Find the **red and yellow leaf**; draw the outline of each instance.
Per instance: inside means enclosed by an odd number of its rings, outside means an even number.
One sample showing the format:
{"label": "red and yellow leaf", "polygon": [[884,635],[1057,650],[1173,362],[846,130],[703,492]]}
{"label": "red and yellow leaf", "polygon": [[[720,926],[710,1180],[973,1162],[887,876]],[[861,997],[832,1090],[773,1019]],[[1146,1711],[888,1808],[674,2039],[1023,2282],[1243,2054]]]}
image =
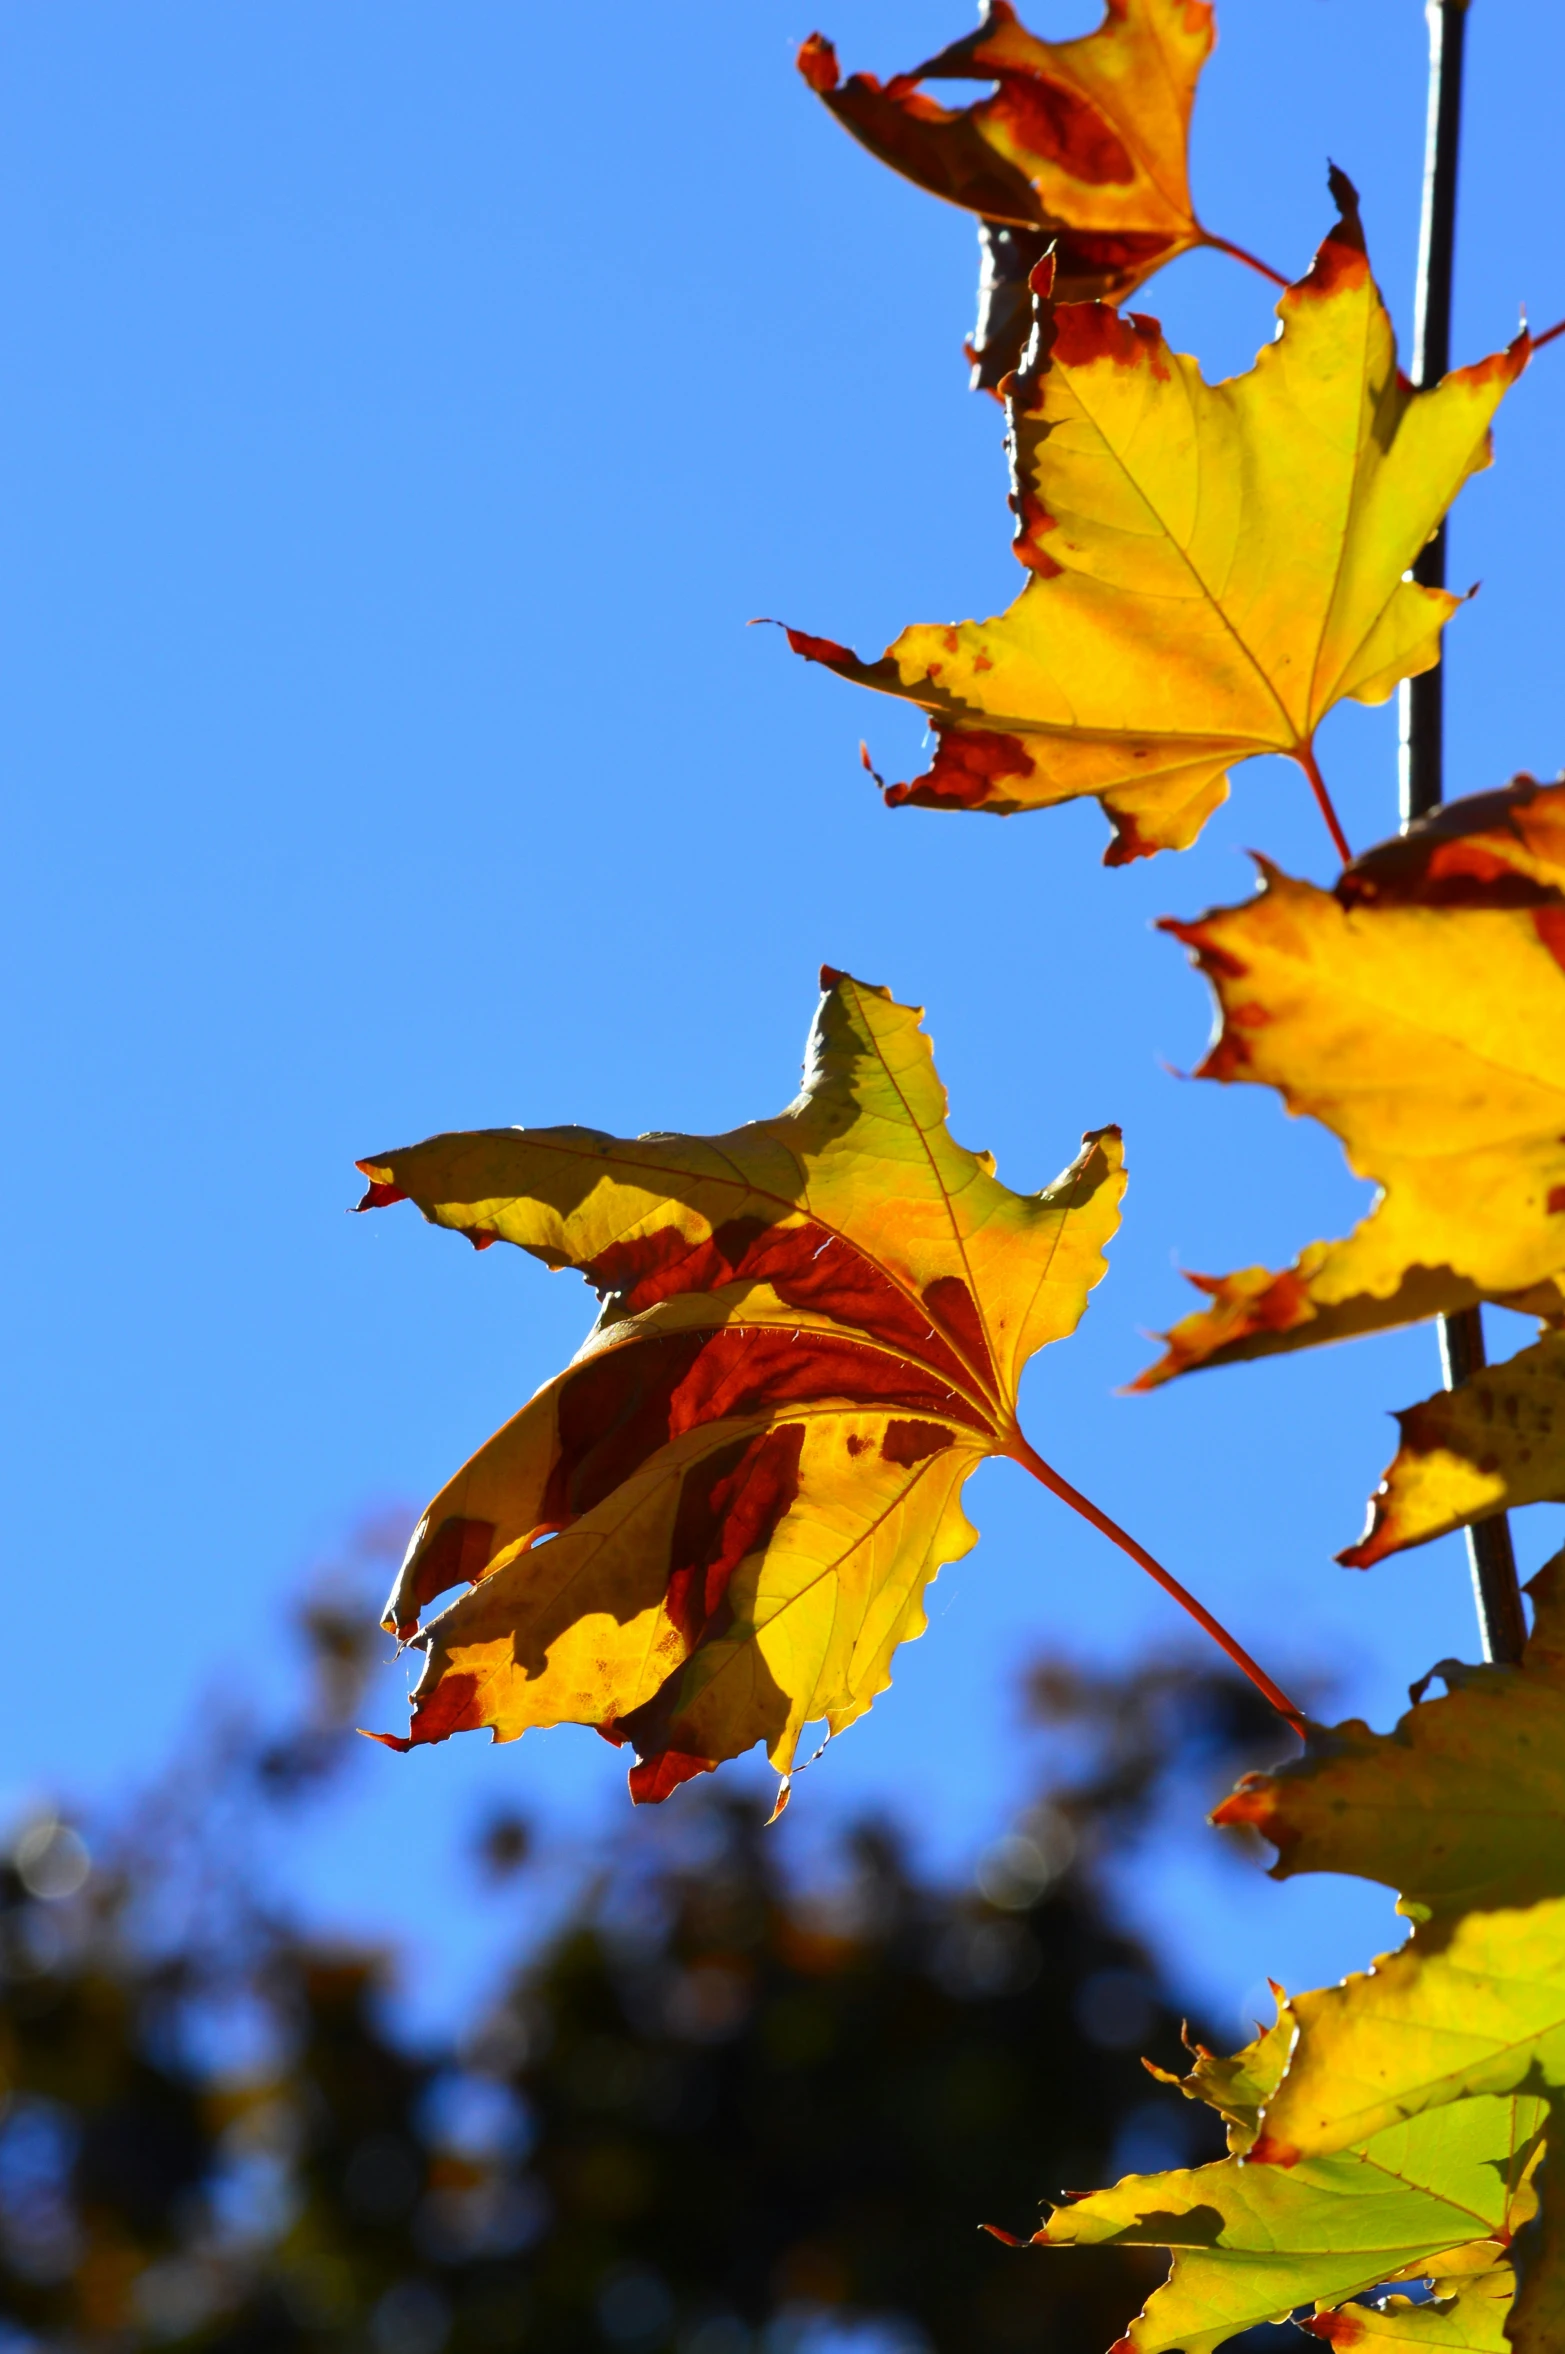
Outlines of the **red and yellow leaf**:
{"label": "red and yellow leaf", "polygon": [[[992,221],[1048,234],[1056,240],[1062,299],[1119,301],[1172,256],[1210,240],[1194,216],[1188,187],[1187,144],[1196,84],[1215,37],[1211,0],[1110,0],[1103,23],[1089,35],[1058,43],[1028,33],[1005,0],[989,0],[980,29],[887,84],[860,72],[842,83],[833,45],[817,33],[799,51],[799,69],[827,106],[869,151],[927,191]],[[965,107],[943,107],[920,84],[977,79],[995,83],[993,91]]]}
{"label": "red and yellow leaf", "polygon": [[[946,1099],[916,1012],[844,976],[826,973],[801,1094],[784,1113],[722,1136],[618,1139],[585,1129],[514,1129],[446,1136],[365,1162],[368,1207],[410,1197],[433,1222],[582,1271],[604,1300],[598,1324],[579,1355],[448,1482],[419,1527],[393,1594],[386,1623],[429,1653],[413,1702],[412,1744],[483,1726],[503,1740],[539,1725],[579,1721],[636,1746],[633,1794],[651,1799],[760,1741],[786,1777],[806,1722],[841,1730],[887,1685],[894,1648],[921,1631],[927,1582],[976,1540],[959,1504],[963,1481],[983,1457],[1019,1445],[1014,1409],[1021,1369],[1037,1348],[1074,1330],[1116,1224],[1124,1178],[1117,1130],[1093,1134],[1072,1166],[1041,1194],[1016,1195],[946,1130]],[[471,1589],[425,1627],[425,1605],[460,1582]]]}
{"label": "red and yellow leaf", "polygon": [[1217,997],[1221,1025],[1198,1076],[1276,1086],[1291,1112],[1310,1114],[1339,1135],[1353,1170],[1383,1188],[1370,1213],[1346,1240],[1311,1244],[1291,1269],[1194,1278],[1215,1303],[1166,1334],[1168,1351],[1135,1385],[1146,1389],[1181,1372],[1397,1325],[1487,1300],[1545,1315],[1565,1313],[1565,787],[1520,778],[1501,791],[1455,802],[1354,862],[1328,892],[1262,865],[1262,889],[1247,903],[1165,928],[1187,944]]}
{"label": "red and yellow leaf", "polygon": [[1419,393],[1398,372],[1392,328],[1370,272],[1350,187],[1334,180],[1343,213],[1308,275],[1278,303],[1281,331],[1246,374],[1211,387],[1194,361],[1170,351],[1154,321],[1092,304],[1041,302],[1036,340],[1011,398],[1018,555],[1030,578],[1010,610],[988,621],[911,626],[874,662],[830,641],[789,632],[795,650],[850,679],[916,703],[929,713],[939,742],[926,775],[885,789],[888,803],[1007,814],[1092,795],[1115,827],[1109,863],[1189,844],[1226,793],[1229,767],[1258,753],[1291,754],[1322,796],[1312,743],[1321,718],[1344,697],[1374,704],[1438,659],[1441,628],[1460,600],[1404,576],[1466,479],[1489,462],[1489,420],[1529,356],[1526,340]]}

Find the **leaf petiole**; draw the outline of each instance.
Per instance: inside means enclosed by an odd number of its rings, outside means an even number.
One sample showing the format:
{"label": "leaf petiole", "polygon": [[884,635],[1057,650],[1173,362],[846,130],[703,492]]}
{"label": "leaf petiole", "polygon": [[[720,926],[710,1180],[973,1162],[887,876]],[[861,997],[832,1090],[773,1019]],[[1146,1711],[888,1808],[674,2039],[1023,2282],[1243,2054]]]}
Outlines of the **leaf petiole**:
{"label": "leaf petiole", "polygon": [[1018,1431],[1008,1455],[1124,1552],[1182,1606],[1300,1736],[1305,1738],[1305,1721],[1303,1713],[1215,1617],[1134,1538],[1051,1467]]}
{"label": "leaf petiole", "polygon": [[1338,819],[1327,787],[1314,754],[1313,741],[1294,747],[1292,756],[1304,770],[1344,868],[1352,862],[1352,853]]}
{"label": "leaf petiole", "polygon": [[1279,287],[1287,288],[1291,280],[1242,247],[1224,238],[1205,232],[1202,241],[1209,248],[1223,253],[1248,267]]}

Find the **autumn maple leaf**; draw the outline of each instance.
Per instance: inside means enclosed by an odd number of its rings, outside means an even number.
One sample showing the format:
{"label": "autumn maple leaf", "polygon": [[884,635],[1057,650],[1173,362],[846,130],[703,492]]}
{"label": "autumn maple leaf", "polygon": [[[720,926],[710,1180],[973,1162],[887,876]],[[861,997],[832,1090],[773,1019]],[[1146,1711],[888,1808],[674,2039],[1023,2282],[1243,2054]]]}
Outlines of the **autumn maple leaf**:
{"label": "autumn maple leaf", "polygon": [[[406,1747],[482,1726],[507,1740],[534,1726],[578,1721],[637,1749],[632,1795],[651,1800],[761,1740],[785,1781],[807,1722],[842,1730],[886,1687],[896,1646],[921,1632],[928,1581],[977,1540],[959,1505],[964,1480],[986,1455],[1009,1454],[1161,1582],[1296,1724],[1293,1706],[1161,1564],[1036,1455],[1016,1424],[1017,1385],[1031,1355],[1073,1330],[1103,1269],[1125,1181],[1118,1130],[1097,1131],[1052,1186],[1020,1196],[947,1132],[945,1094],[916,1010],[828,969],[799,1097],[780,1115],[714,1138],[656,1134],[623,1141],[586,1128],[508,1129],[445,1136],[365,1161],[367,1209],[410,1197],[429,1219],[484,1247],[500,1239],[585,1275],[603,1300],[598,1323],[578,1356],[450,1480],[419,1524],[388,1606],[386,1626],[428,1650]],[[424,1606],[462,1582],[472,1589],[423,1628]]]}
{"label": "autumn maple leaf", "polygon": [[1454,802],[1352,863],[1329,892],[1262,865],[1262,890],[1245,904],[1163,927],[1187,944],[1217,996],[1222,1025],[1197,1075],[1276,1086],[1293,1112],[1313,1115],[1341,1137],[1353,1170],[1383,1187],[1371,1213],[1346,1240],[1311,1244],[1291,1269],[1192,1278],[1214,1303],[1172,1329],[1166,1355],[1138,1379],[1142,1389],[1194,1368],[1305,1346],[1463,1309],[1483,1299],[1549,1316],[1565,1313],[1565,786],[1520,778],[1501,791]]}
{"label": "autumn maple leaf", "polygon": [[1011,609],[991,621],[909,627],[878,661],[864,662],[836,642],[789,631],[795,650],[850,679],[916,703],[931,714],[938,750],[924,777],[886,788],[887,803],[1006,814],[1095,795],[1116,829],[1108,863],[1189,844],[1226,793],[1229,766],[1259,753],[1287,753],[1305,770],[1346,857],[1312,749],[1319,721],[1344,697],[1374,704],[1438,660],[1441,628],[1460,600],[1404,576],[1463,483],[1489,461],[1489,420],[1529,357],[1527,338],[1419,393],[1397,371],[1393,331],[1369,269],[1352,189],[1333,175],[1342,215],[1303,280],[1279,301],[1280,332],[1246,375],[1208,386],[1194,360],[1172,353],[1152,319],[1041,298],[1036,339],[1011,401],[1018,556],[1031,577]]}
{"label": "autumn maple leaf", "polygon": [[[1104,22],[1087,36],[1063,42],[1044,41],[1024,29],[1006,0],[990,0],[980,28],[886,85],[862,72],[842,83],[833,45],[817,33],[799,51],[799,70],[835,115],[870,152],[928,191],[992,222],[1055,240],[1061,298],[1121,300],[1163,263],[1196,245],[1225,245],[1202,229],[1191,206],[1186,150],[1196,83],[1216,37],[1210,0],[1110,0]],[[945,108],[919,87],[926,82],[993,80],[995,90],[965,107]]]}
{"label": "autumn maple leaf", "polygon": [[945,1130],[945,1097],[915,1012],[843,976],[827,974],[802,1094],[783,1114],[720,1137],[614,1139],[580,1127],[447,1136],[366,1162],[371,1205],[411,1196],[434,1222],[580,1269],[604,1297],[600,1322],[577,1359],[475,1455],[428,1509],[398,1580],[386,1623],[412,1637],[429,1600],[462,1580],[474,1586],[421,1635],[430,1659],[414,1699],[414,1743],[485,1725],[506,1740],[535,1725],[583,1721],[638,1749],[632,1792],[646,1800],[762,1739],[786,1776],[804,1723],[850,1724],[887,1682],[892,1651],[923,1628],[922,1593],[936,1570],[976,1541],[958,1497],[976,1463],[1017,1443],[1014,1410],[1020,1370],[1034,1350],[1072,1330],[1103,1267],[1124,1183],[1117,1131],[1092,1135],[1067,1173],[1037,1196],[1015,1195]]}

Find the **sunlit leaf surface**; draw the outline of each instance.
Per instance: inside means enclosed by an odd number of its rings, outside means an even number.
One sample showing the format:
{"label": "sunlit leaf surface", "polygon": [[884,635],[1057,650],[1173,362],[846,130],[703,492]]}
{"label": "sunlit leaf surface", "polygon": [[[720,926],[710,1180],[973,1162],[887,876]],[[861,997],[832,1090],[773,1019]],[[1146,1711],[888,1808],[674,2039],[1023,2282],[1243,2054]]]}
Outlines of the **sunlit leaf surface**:
{"label": "sunlit leaf surface", "polygon": [[1217,996],[1221,1027],[1198,1075],[1276,1086],[1291,1112],[1311,1114],[1340,1136],[1353,1169],[1383,1188],[1370,1213],[1346,1240],[1310,1244],[1292,1268],[1195,1279],[1215,1303],[1169,1332],[1167,1353],[1137,1383],[1144,1388],[1193,1368],[1322,1342],[1466,1307],[1483,1298],[1553,1316],[1565,1309],[1565,786],[1519,778],[1504,790],[1455,802],[1354,862],[1329,892],[1262,865],[1262,889],[1246,903],[1166,928],[1187,944]]}
{"label": "sunlit leaf surface", "polygon": [[1369,269],[1351,189],[1337,176],[1342,215],[1308,275],[1280,300],[1281,331],[1246,374],[1211,387],[1194,361],[1171,351],[1154,321],[1093,304],[1041,302],[1035,344],[1012,395],[1015,551],[1031,577],[1010,610],[988,621],[911,626],[874,662],[829,640],[790,631],[793,648],[847,678],[921,705],[931,716],[938,748],[925,776],[886,788],[888,802],[1005,814],[1095,795],[1114,825],[1110,863],[1190,843],[1226,792],[1229,766],[1258,753],[1289,753],[1313,775],[1313,735],[1325,713],[1346,696],[1373,704],[1438,659],[1441,628],[1460,600],[1403,577],[1466,478],[1489,461],[1489,419],[1528,358],[1527,340],[1416,394],[1398,371],[1392,329]]}
{"label": "sunlit leaf surface", "polygon": [[[506,1741],[534,1726],[580,1721],[636,1748],[633,1795],[650,1800],[760,1741],[785,1776],[807,1722],[841,1731],[885,1688],[895,1647],[924,1629],[924,1588],[976,1540],[959,1504],[963,1481],[982,1458],[1015,1445],[1017,1383],[1031,1354],[1073,1330],[1102,1271],[1124,1184],[1118,1131],[1096,1132],[1061,1178],[1038,1194],[1015,1194],[946,1129],[946,1099],[916,1010],[828,971],[799,1096],[782,1114],[721,1136],[617,1139],[586,1128],[509,1129],[445,1136],[364,1162],[370,1207],[403,1198],[481,1247],[500,1239],[584,1274],[603,1300],[598,1324],[576,1359],[470,1460],[428,1508],[393,1593],[386,1624],[428,1650],[406,1746],[485,1726]],[[425,1627],[424,1606],[459,1582],[471,1589]]]}

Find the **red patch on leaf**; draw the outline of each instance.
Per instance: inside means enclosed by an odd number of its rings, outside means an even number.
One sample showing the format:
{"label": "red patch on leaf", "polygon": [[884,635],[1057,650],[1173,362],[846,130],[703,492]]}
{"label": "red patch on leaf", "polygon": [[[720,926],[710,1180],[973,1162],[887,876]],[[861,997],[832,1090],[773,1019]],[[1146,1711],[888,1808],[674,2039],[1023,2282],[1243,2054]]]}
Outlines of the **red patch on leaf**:
{"label": "red patch on leaf", "polygon": [[1212,1811],[1209,1820],[1218,1827],[1254,1829],[1267,1838],[1280,1853],[1298,1843],[1300,1833],[1292,1826],[1274,1822],[1274,1793],[1269,1777],[1263,1774],[1246,1774],[1240,1781],[1233,1792]]}
{"label": "red patch on leaf", "polygon": [[1550,1214],[1565,1213],[1565,1185],[1552,1187],[1546,1198],[1546,1211]]}
{"label": "red patch on leaf", "polygon": [[832,1398],[863,1406],[928,1411],[984,1431],[986,1419],[956,1396],[935,1371],[834,1335],[735,1325],[710,1333],[700,1331],[636,1339],[589,1360],[563,1381],[557,1408],[560,1451],[547,1483],[541,1518],[562,1527],[603,1500],[671,1440],[714,1421],[755,1416],[786,1406]]}
{"label": "red patch on leaf", "polygon": [[975,809],[993,801],[1008,805],[1008,797],[998,790],[1006,778],[1024,778],[1033,775],[1036,763],[1015,735],[983,729],[939,730],[936,755],[928,771],[914,782],[887,786],[883,795],[888,808],[906,805],[946,809]]}
{"label": "red patch on leaf", "polygon": [[851,649],[825,637],[812,635],[784,625],[787,639],[792,650],[808,660],[827,665],[852,664],[856,658]]}
{"label": "red patch on leaf", "polygon": [[442,1741],[456,1732],[481,1729],[484,1722],[478,1704],[479,1680],[473,1673],[450,1673],[443,1677],[424,1702],[415,1698],[410,1733],[406,1738],[388,1735],[370,1735],[381,1744],[404,1753],[412,1747]]}
{"label": "red patch on leaf", "polygon": [[[582,1269],[599,1289],[620,1294],[626,1314],[638,1314],[665,1298],[740,1282],[766,1282],[787,1306],[817,1313],[859,1330],[959,1382],[967,1369],[901,1290],[868,1257],[812,1221],[791,1225],[754,1218],[729,1221],[704,1240],[692,1241],[672,1227],[610,1246]],[[924,1303],[982,1371],[992,1373],[970,1296],[955,1278],[961,1296],[926,1293]],[[967,1344],[976,1332],[976,1350]]]}
{"label": "red patch on leaf", "polygon": [[817,32],[807,37],[800,46],[796,58],[797,68],[810,87],[820,94],[836,89],[840,78],[840,70],[834,46],[825,36]]}
{"label": "red patch on leaf", "polygon": [[664,1608],[691,1650],[719,1627],[732,1574],[748,1554],[764,1550],[796,1498],[804,1426],[793,1422],[721,1449],[691,1470],[683,1484],[670,1546],[669,1579]]}
{"label": "red patch on leaf", "polygon": [[1017,502],[1019,513],[1019,527],[1012,544],[1012,552],[1023,566],[1045,579],[1060,576],[1065,568],[1040,544],[1044,536],[1058,528],[1057,521],[1034,492],[1025,489]]}
{"label": "red patch on leaf", "polygon": [[1082,95],[1038,73],[1002,73],[996,95],[975,110],[990,121],[1003,125],[1014,141],[1039,157],[1055,163],[1087,185],[1124,185],[1135,180],[1134,164],[1128,150],[1105,118]]}
{"label": "red patch on leaf", "polygon": [[925,1287],[922,1296],[925,1305],[956,1341],[967,1359],[992,1388],[996,1382],[995,1369],[980,1314],[969,1288],[960,1277],[949,1276],[936,1279]]}
{"label": "red patch on leaf", "polygon": [[[819,971],[819,986],[823,993],[828,992],[847,977],[843,971],[823,963]],[[861,745],[861,757],[868,767],[867,748]]]}
{"label": "red patch on leaf", "polygon": [[409,1198],[396,1184],[372,1181],[363,1196],[354,1206],[357,1213],[393,1204]]}
{"label": "red patch on leaf", "polygon": [[1539,907],[1533,913],[1533,924],[1540,942],[1559,966],[1565,971],[1565,907]]}
{"label": "red patch on leaf", "polygon": [[1163,354],[1160,324],[1145,314],[1118,312],[1105,303],[1060,304],[1054,313],[1054,341],[1049,363],[1079,368],[1103,359],[1123,369],[1149,365],[1156,379],[1166,380],[1170,372]]}
{"label": "red patch on leaf", "polygon": [[637,1804],[660,1803],[683,1783],[715,1769],[715,1761],[676,1750],[665,1750],[648,1757],[630,1770],[628,1784],[632,1801]]}
{"label": "red patch on leaf", "polygon": [[1335,2347],[1348,2348],[1362,2345],[1366,2332],[1361,2318],[1356,2318],[1353,2307],[1345,2307],[1337,2311],[1313,2315],[1299,2323],[1300,2329]]}
{"label": "red patch on leaf", "polygon": [[895,1465],[910,1468],[942,1451],[953,1443],[953,1433],[942,1426],[921,1422],[894,1420],[887,1424],[882,1440],[881,1451],[883,1459]]}
{"label": "red patch on leaf", "polygon": [[1250,969],[1240,958],[1209,937],[1203,924],[1171,918],[1157,919],[1156,927],[1193,950],[1200,968],[1210,975],[1231,979],[1243,978]]}
{"label": "red patch on leaf", "polygon": [[1248,2155],[1248,2163],[1260,2165],[1276,2165],[1290,2170],[1299,2162],[1300,2152],[1296,2146],[1276,2141],[1268,2134],[1264,2133],[1257,2139]]}

